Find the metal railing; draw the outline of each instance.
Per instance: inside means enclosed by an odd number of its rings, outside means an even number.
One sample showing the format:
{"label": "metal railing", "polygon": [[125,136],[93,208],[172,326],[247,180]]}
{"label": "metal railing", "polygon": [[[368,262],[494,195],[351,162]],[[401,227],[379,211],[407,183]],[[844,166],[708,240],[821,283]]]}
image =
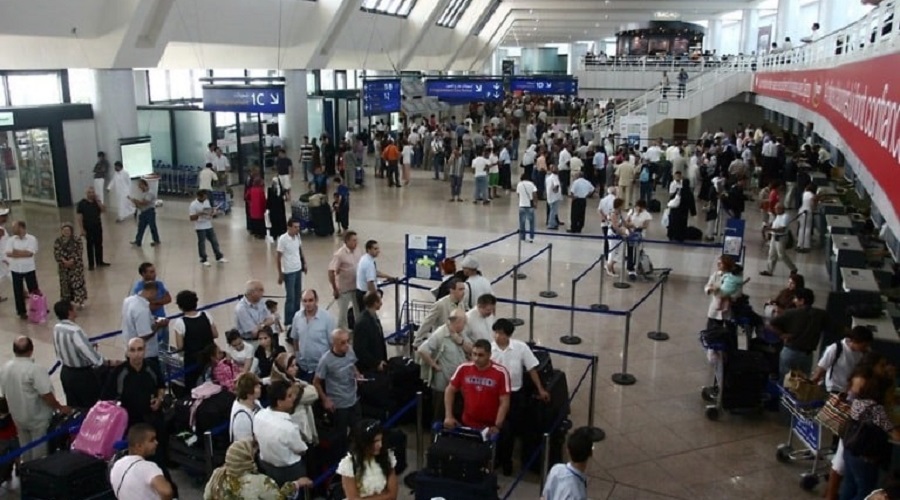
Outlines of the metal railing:
{"label": "metal railing", "polygon": [[615,72],[628,71],[678,71],[682,69],[690,73],[695,72],[703,72],[723,66],[733,65],[736,59],[745,59],[745,56],[727,56],[721,59],[716,59],[704,56],[694,60],[688,56],[665,57],[643,56],[633,56],[611,57],[604,58],[596,56],[584,56],[579,62],[578,69],[586,71],[611,71]]}

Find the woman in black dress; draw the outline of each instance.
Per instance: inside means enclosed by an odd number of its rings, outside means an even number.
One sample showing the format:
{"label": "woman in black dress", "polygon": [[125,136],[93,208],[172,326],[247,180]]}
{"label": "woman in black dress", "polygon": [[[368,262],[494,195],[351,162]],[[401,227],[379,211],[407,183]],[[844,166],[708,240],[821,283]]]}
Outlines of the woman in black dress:
{"label": "woman in black dress", "polygon": [[270,224],[269,235],[276,241],[280,236],[286,232],[287,224],[287,219],[284,196],[285,192],[278,176],[276,176],[269,185],[267,193],[266,201]]}
{"label": "woman in black dress", "polygon": [[671,207],[669,215],[669,225],[667,231],[667,235],[668,239],[673,241],[684,242],[686,238],[685,234],[688,227],[689,216],[696,216],[696,205],[688,178],[682,181],[682,187],[674,194],[672,199],[681,198],[677,207]]}

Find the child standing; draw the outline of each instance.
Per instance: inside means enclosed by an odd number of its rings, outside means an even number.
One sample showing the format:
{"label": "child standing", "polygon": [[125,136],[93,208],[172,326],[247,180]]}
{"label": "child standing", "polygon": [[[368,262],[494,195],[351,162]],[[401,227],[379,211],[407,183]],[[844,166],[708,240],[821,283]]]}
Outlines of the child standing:
{"label": "child standing", "polygon": [[265,306],[269,312],[269,316],[273,321],[271,327],[273,346],[279,346],[279,335],[284,332],[284,328],[282,320],[278,311],[278,303],[273,300],[265,300]]}
{"label": "child standing", "polygon": [[339,235],[348,230],[349,224],[349,202],[350,190],[345,184],[340,176],[335,176],[332,182],[337,186],[333,198],[333,208],[335,215],[335,219],[338,225],[338,229],[337,234]]}

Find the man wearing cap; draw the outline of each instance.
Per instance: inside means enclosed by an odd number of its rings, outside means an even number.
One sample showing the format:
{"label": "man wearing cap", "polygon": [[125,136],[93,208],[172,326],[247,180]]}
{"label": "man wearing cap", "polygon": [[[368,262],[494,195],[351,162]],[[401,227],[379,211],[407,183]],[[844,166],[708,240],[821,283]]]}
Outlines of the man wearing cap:
{"label": "man wearing cap", "polygon": [[466,276],[465,287],[465,293],[462,303],[463,307],[467,310],[475,307],[477,299],[483,295],[488,294],[493,295],[493,291],[489,280],[483,276],[480,270],[478,261],[473,256],[466,256],[461,265]]}

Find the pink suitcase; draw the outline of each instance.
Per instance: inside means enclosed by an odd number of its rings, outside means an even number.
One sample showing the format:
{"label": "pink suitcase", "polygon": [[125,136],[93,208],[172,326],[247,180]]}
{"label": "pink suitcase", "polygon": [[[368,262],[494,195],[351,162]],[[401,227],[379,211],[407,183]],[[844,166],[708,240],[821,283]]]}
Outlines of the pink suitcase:
{"label": "pink suitcase", "polygon": [[114,447],[115,443],[123,438],[128,426],[128,415],[125,409],[110,401],[99,401],[88,412],[72,445],[72,449],[108,461],[115,453]]}

